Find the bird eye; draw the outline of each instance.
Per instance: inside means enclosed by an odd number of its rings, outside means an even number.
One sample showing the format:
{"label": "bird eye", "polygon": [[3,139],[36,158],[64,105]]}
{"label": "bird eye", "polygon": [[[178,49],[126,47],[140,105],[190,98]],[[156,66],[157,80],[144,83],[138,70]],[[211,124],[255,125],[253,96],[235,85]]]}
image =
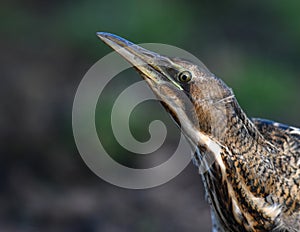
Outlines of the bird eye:
{"label": "bird eye", "polygon": [[184,72],[180,72],[178,75],[178,81],[183,82],[189,82],[192,78],[192,74],[188,71],[182,71]]}

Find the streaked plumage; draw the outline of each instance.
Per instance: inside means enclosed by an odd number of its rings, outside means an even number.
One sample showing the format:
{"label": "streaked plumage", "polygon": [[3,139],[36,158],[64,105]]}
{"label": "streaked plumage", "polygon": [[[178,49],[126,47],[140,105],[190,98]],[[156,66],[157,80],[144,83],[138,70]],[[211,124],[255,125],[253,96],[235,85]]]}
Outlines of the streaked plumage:
{"label": "streaked plumage", "polygon": [[[144,49],[124,39],[108,33],[99,33],[98,36],[133,65],[137,65],[141,60],[145,65],[135,67],[179,125],[191,144],[197,147],[193,162],[201,168],[203,164],[210,168],[202,176],[209,202],[212,208],[212,216],[214,223],[214,231],[300,231],[300,130],[292,127],[266,120],[258,119],[249,119],[240,107],[232,91],[223,81],[216,77],[203,65],[196,65],[181,58],[168,58]],[[183,93],[187,96],[194,106],[196,115],[192,114],[189,107],[183,99]],[[195,116],[199,124],[195,125]],[[208,160],[216,160],[211,164]]]}

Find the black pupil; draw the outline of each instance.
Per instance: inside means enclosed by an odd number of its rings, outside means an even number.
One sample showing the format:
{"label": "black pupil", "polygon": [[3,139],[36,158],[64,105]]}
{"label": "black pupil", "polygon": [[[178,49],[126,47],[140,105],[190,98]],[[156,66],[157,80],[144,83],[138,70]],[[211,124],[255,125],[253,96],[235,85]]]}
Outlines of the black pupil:
{"label": "black pupil", "polygon": [[180,76],[180,80],[184,82],[189,80],[189,75],[185,73],[182,73]]}

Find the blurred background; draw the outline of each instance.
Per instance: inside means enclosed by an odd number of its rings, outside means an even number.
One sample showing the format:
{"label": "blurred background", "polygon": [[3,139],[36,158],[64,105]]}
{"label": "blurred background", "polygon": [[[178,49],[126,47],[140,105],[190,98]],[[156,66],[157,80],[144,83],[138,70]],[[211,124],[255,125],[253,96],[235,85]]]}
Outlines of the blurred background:
{"label": "blurred background", "polygon": [[[86,71],[98,60],[112,51],[95,36],[96,31],[107,31],[117,34],[137,43],[163,43],[177,46],[190,52],[203,61],[210,70],[232,87],[243,109],[251,116],[271,119],[300,127],[299,93],[300,71],[299,59],[300,49],[300,2],[295,0],[285,2],[275,1],[194,1],[188,0],[144,1],[132,0],[122,1],[70,0],[54,1],[27,1],[5,0],[1,2],[1,32],[0,54],[1,82],[0,88],[1,100],[0,129],[1,146],[0,167],[0,231],[8,232],[21,231],[69,232],[128,231],[210,231],[211,224],[208,206],[205,199],[202,183],[195,167],[191,164],[177,177],[163,186],[145,190],[127,190],[106,183],[89,170],[82,160],[75,146],[71,126],[73,100],[77,87]],[[134,167],[147,166],[147,160],[165,161],[167,155],[149,157],[136,163],[136,155],[124,150],[114,139],[109,123],[109,113],[114,100],[122,88],[140,79],[134,71],[128,70],[114,79],[99,102],[96,119],[100,139],[118,162]],[[163,118],[173,134],[164,145],[166,150],[173,148],[178,140],[179,132],[157,102],[148,102],[150,106],[138,108],[130,122],[134,134],[140,141],[147,140],[149,122],[158,116]]]}

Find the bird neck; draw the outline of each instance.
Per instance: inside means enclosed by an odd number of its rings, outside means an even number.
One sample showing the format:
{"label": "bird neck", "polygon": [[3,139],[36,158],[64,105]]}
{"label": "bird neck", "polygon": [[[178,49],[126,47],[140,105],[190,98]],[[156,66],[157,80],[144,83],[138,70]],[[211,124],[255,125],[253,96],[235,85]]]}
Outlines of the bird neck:
{"label": "bird neck", "polygon": [[204,174],[204,179],[209,197],[212,205],[219,220],[223,222],[224,228],[230,228],[226,223],[224,219],[226,215],[231,215],[232,221],[231,226],[236,226],[236,231],[251,230],[260,226],[254,224],[255,218],[260,217],[264,225],[263,229],[273,230],[275,218],[279,215],[280,210],[275,207],[269,208],[265,200],[268,195],[270,190],[268,186],[272,186],[272,182],[277,181],[269,176],[276,176],[273,172],[272,164],[271,158],[276,152],[274,146],[265,139],[252,122],[241,109],[234,97],[228,101],[221,103],[204,106],[211,111],[205,115],[209,119],[202,124],[202,130],[206,129],[205,133],[218,142],[222,148],[220,156],[212,165],[209,171]]}
{"label": "bird neck", "polygon": [[203,102],[199,108],[198,106],[198,117],[200,130],[207,135],[217,141],[221,144],[227,147],[232,151],[238,153],[242,147],[247,150],[250,146],[256,145],[261,146],[265,146],[270,147],[267,149],[273,149],[272,145],[266,141],[253,123],[247,116],[241,108],[238,103],[234,95],[230,95],[230,96],[215,100]]}

